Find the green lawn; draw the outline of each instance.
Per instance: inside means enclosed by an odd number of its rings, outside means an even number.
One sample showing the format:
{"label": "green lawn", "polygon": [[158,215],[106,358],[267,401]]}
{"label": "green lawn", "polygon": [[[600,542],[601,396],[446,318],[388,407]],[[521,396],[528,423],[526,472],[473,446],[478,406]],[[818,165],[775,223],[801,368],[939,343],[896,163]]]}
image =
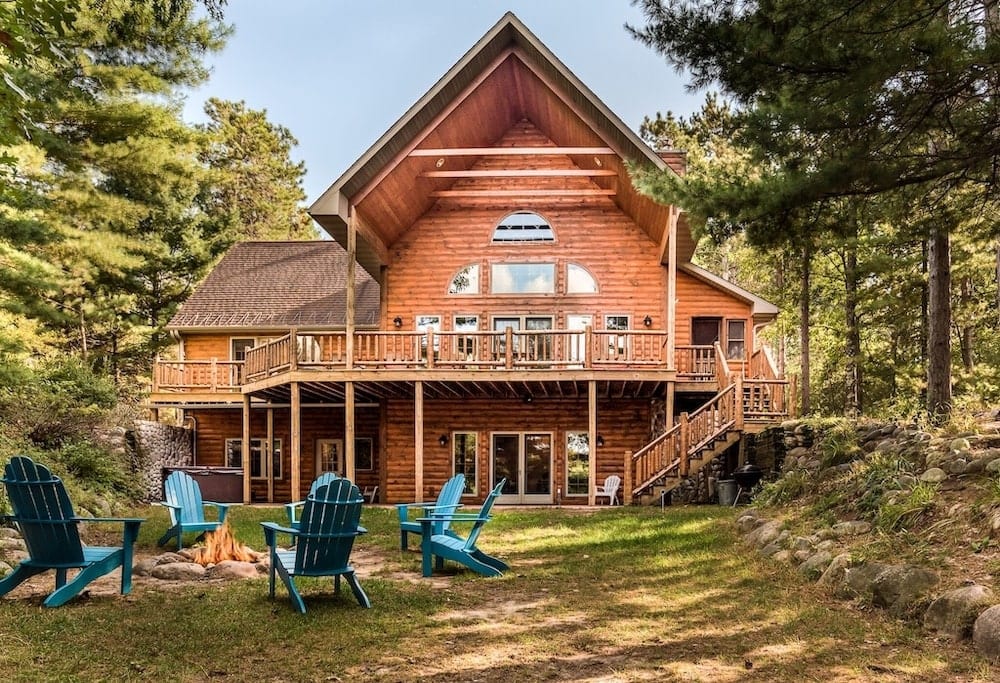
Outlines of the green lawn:
{"label": "green lawn", "polygon": [[[378,680],[503,680],[905,681],[994,680],[994,672],[967,647],[943,645],[923,636],[917,629],[832,600],[788,569],[760,559],[734,542],[730,511],[714,507],[669,509],[603,509],[593,514],[570,510],[500,511],[484,532],[481,545],[511,562],[512,572],[499,579],[484,579],[456,570],[433,582],[419,579],[420,554],[399,552],[394,510],[366,507],[362,522],[371,530],[355,547],[374,550],[382,559],[374,576],[361,580],[374,606],[363,611],[347,591],[334,598],[330,581],[301,581],[309,613],[294,613],[281,586],[275,603],[267,599],[266,578],[238,583],[163,589],[142,582],[130,596],[85,598],[53,611],[39,607],[40,600],[0,600],[0,668],[4,680]],[[281,518],[282,510],[239,507],[230,513],[238,537],[262,550],[261,520]],[[149,552],[167,524],[163,509],[141,510],[149,518],[140,537],[140,551]]]}

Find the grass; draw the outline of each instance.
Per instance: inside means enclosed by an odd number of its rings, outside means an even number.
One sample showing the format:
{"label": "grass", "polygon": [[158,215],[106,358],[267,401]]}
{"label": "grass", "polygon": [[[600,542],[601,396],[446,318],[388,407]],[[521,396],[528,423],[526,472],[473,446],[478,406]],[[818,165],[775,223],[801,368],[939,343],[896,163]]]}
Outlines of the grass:
{"label": "grass", "polygon": [[[333,597],[329,581],[301,581],[309,613],[294,613],[281,587],[274,603],[267,599],[266,578],[223,585],[198,584],[183,588],[160,588],[141,582],[130,596],[84,598],[54,611],[39,607],[40,597],[0,600],[0,668],[6,680],[89,680],[240,681],[343,680],[402,681],[441,680],[679,680],[738,681],[991,680],[991,669],[964,647],[938,645],[912,627],[833,601],[786,566],[761,560],[734,541],[731,511],[709,506],[669,509],[615,508],[588,513],[570,510],[501,510],[483,533],[481,545],[511,562],[512,571],[499,579],[484,579],[456,569],[432,581],[419,578],[419,553],[400,553],[393,509],[367,507],[362,520],[370,531],[355,547],[375,551],[384,563],[362,582],[374,605],[370,611],[359,608],[348,591]],[[240,507],[231,512],[234,533],[257,550],[264,544],[259,521],[281,519],[281,509]],[[167,524],[163,509],[141,510],[148,518],[139,540],[140,552],[149,552]]]}

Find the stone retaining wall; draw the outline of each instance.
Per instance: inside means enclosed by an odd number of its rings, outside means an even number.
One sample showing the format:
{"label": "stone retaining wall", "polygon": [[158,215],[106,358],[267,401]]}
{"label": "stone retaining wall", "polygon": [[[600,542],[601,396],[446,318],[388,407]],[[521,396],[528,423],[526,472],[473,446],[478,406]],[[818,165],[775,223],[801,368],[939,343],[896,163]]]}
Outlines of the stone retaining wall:
{"label": "stone retaining wall", "polygon": [[185,466],[193,464],[192,433],[189,429],[152,421],[136,420],[131,435],[133,466],[139,485],[147,501],[160,501],[162,496],[162,467]]}

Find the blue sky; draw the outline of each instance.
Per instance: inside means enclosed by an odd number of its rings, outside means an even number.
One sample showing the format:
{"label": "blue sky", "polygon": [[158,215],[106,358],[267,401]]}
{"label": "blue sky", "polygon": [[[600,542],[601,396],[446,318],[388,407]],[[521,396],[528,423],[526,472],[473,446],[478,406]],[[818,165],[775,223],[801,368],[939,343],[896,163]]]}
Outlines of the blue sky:
{"label": "blue sky", "polygon": [[342,0],[231,0],[225,9],[227,22],[236,28],[225,50],[209,60],[213,75],[206,85],[188,94],[184,117],[191,122],[203,122],[202,106],[209,96],[246,101],[251,108],[266,109],[270,120],[288,127],[300,143],[293,156],[306,162],[306,200],[311,203],[454,64],[508,10],[513,11],[542,42],[631,127],[637,129],[644,116],[667,110],[686,115],[697,109],[704,97],[686,92],[683,79],[661,57],[628,36],[624,23],[641,24],[641,14],[626,0],[366,0],[349,2]]}

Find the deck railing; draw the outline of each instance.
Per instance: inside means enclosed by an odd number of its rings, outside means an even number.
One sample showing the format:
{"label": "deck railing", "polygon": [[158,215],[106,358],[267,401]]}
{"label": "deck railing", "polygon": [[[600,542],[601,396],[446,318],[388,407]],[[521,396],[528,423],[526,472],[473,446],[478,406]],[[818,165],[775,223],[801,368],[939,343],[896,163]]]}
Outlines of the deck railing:
{"label": "deck railing", "polygon": [[[545,369],[614,367],[625,368],[667,368],[666,332],[639,330],[605,331],[581,330],[515,330],[508,328],[501,331],[365,331],[354,334],[352,366],[358,368],[426,368],[441,367],[463,369]],[[308,333],[294,332],[294,345],[290,334],[246,351],[246,380],[253,381],[294,368],[342,369],[348,366],[346,333]]]}
{"label": "deck railing", "polygon": [[710,345],[682,345],[675,347],[675,364],[678,375],[682,375],[688,381],[702,381],[709,382],[715,380],[716,370],[716,349]]}
{"label": "deck railing", "polygon": [[200,391],[226,393],[238,393],[243,382],[243,363],[236,361],[219,361],[215,360],[187,361],[158,360],[154,367],[153,380],[153,391],[167,393]]}

